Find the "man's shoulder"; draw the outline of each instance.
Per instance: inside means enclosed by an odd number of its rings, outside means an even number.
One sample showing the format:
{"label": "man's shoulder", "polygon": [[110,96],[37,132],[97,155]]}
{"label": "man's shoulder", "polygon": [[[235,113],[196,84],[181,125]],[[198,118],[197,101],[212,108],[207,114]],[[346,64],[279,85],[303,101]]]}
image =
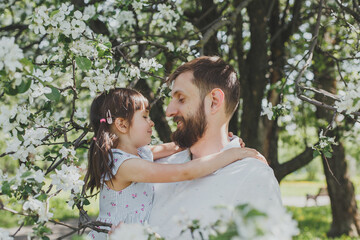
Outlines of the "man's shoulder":
{"label": "man's shoulder", "polygon": [[226,169],[242,169],[247,170],[247,171],[252,169],[268,171],[272,171],[272,169],[266,164],[258,159],[249,157],[241,160],[239,160],[230,164],[223,168]]}
{"label": "man's shoulder", "polygon": [[175,164],[184,163],[189,161],[190,159],[189,151],[187,148],[186,150],[176,153],[167,157],[166,157],[156,160],[156,162],[162,163]]}
{"label": "man's shoulder", "polygon": [[245,178],[250,179],[256,178],[269,179],[269,178],[273,179],[275,178],[274,174],[273,169],[266,164],[259,160],[254,158],[245,158],[241,160],[240,160],[228,165],[225,167],[217,171],[216,174],[223,175],[229,175],[229,174],[240,177],[243,179]]}

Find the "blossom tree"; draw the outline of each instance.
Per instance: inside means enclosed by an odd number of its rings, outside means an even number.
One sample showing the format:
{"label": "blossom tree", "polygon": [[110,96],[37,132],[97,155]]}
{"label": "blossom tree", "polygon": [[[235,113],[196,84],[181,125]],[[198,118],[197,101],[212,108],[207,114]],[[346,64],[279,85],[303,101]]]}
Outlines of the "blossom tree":
{"label": "blossom tree", "polygon": [[[14,172],[0,170],[0,209],[24,216],[20,222],[20,228],[26,223],[35,224],[33,235],[45,239],[51,231],[46,224],[54,221],[49,200],[64,191],[71,193],[67,204],[80,210],[79,227],[71,227],[74,233],[85,228],[97,229],[102,223],[90,221],[83,206],[89,204],[88,197],[82,189],[83,183],[81,170],[89,143],[93,135],[87,119],[91,99],[97,94],[115,87],[131,87],[139,89],[149,98],[152,107],[151,116],[155,123],[158,137],[163,141],[169,141],[171,130],[164,116],[163,97],[169,92],[164,85],[164,80],[174,67],[203,54],[219,54],[237,67],[242,79],[254,77],[259,88],[248,93],[258,92],[260,101],[255,110],[249,108],[253,96],[247,95],[246,82],[242,80],[244,105],[243,112],[248,112],[248,120],[255,122],[252,116],[259,118],[262,100],[266,98],[263,93],[267,87],[272,91],[276,89],[288,96],[293,95],[312,104],[322,105],[310,98],[303,91],[319,91],[301,84],[302,75],[311,63],[311,58],[316,41],[288,49],[292,53],[288,63],[299,61],[289,74],[292,80],[279,85],[258,82],[258,74],[264,74],[264,69],[252,68],[254,75],[249,74],[244,59],[253,60],[257,50],[264,50],[256,41],[248,37],[255,31],[265,38],[256,38],[266,45],[265,31],[248,26],[262,27],[256,20],[254,12],[260,10],[266,15],[263,7],[270,6],[268,2],[264,6],[255,0],[233,1],[187,1],[117,0],[99,1],[87,0],[81,1],[5,0],[0,3],[0,114],[1,141],[0,160],[16,162],[16,168]],[[334,111],[357,116],[359,94],[357,81],[351,81],[344,90],[344,96],[331,106],[322,104]],[[264,113],[271,118],[290,112],[286,106],[268,98],[264,103]],[[329,5],[314,13],[308,5],[306,12],[310,16],[308,26],[315,26],[315,36],[319,28],[315,20],[321,18],[322,9],[334,9]],[[298,14],[297,4],[301,1],[282,1],[285,17],[291,5],[296,21]],[[313,147],[321,152],[331,141],[322,134],[321,137],[327,144],[321,142]],[[257,59],[253,67],[267,61],[266,57]],[[245,123],[244,116],[241,123],[244,129],[255,130]],[[13,199],[22,207],[16,211],[12,206]],[[289,26],[300,27],[298,23],[289,21]],[[271,46],[275,41],[276,33],[272,32]],[[318,1],[305,1],[311,4],[321,6]],[[347,14],[352,14],[345,5],[341,5]],[[307,53],[298,54],[306,46]],[[242,24],[248,21],[250,25]]]}
{"label": "blossom tree", "polygon": [[[2,23],[0,43],[1,106],[1,127],[6,143],[6,147],[0,157],[19,162],[19,167],[13,177],[0,171],[1,186],[1,209],[24,215],[21,225],[25,222],[36,223],[34,234],[45,239],[50,230],[45,225],[53,216],[50,210],[49,200],[63,190],[71,193],[68,204],[79,208],[81,212],[79,228],[74,231],[87,227],[95,228],[96,224],[90,221],[83,206],[89,203],[82,189],[83,183],[79,167],[84,158],[89,142],[92,137],[87,121],[87,111],[93,97],[100,92],[116,87],[136,86],[138,82],[151,83],[154,89],[158,88],[157,101],[164,93],[163,81],[165,74],[162,63],[166,63],[169,58],[173,61],[185,61],[192,56],[191,49],[192,40],[198,39],[199,35],[190,23],[183,19],[181,9],[172,2],[124,1],[76,2],[66,1],[22,1],[7,1],[0,4]],[[7,207],[9,200],[15,197],[22,206],[21,212]],[[184,30],[177,38],[175,30],[180,28]],[[52,179],[49,184],[45,184],[45,178]]]}

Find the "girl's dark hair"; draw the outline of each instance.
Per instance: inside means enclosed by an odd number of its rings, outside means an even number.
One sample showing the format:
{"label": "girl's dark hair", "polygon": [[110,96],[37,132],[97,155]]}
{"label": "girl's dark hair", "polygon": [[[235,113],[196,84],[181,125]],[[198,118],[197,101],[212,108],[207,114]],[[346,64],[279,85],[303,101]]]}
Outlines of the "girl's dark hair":
{"label": "girl's dark hair", "polygon": [[111,169],[114,167],[113,156],[111,149],[118,145],[118,138],[110,129],[111,124],[107,122],[108,111],[110,112],[113,122],[117,118],[122,118],[128,121],[130,126],[131,126],[134,113],[138,110],[145,108],[145,109],[149,108],[148,100],[140,93],[136,90],[124,88],[116,88],[103,93],[95,98],[92,103],[90,111],[90,125],[94,132],[94,137],[91,141],[90,148],[88,152],[88,166],[85,178],[85,190],[90,189],[91,194],[95,188],[98,189],[104,184],[104,176],[108,176],[111,180],[114,176]]}

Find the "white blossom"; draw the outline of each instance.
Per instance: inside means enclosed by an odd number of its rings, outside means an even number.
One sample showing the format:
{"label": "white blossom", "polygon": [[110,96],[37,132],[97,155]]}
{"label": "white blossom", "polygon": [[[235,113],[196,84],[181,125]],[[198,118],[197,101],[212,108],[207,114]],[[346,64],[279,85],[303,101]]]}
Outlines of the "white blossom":
{"label": "white blossom", "polygon": [[188,40],[184,40],[181,44],[177,49],[176,51],[178,52],[189,53],[191,51],[189,42]]}
{"label": "white blossom", "polygon": [[61,189],[65,191],[72,190],[76,193],[79,193],[81,188],[82,187],[84,183],[83,181],[79,179],[81,176],[77,167],[73,165],[68,166],[64,165],[66,164],[62,165],[61,170],[59,170],[55,169],[56,174],[49,175],[52,180],[52,184],[59,190]]}
{"label": "white blossom", "polygon": [[157,19],[157,24],[156,22],[157,27],[161,27],[160,31],[165,32],[163,33],[168,33],[177,29],[175,27],[177,23],[177,22],[180,18],[179,14],[174,11],[171,7],[170,5],[163,4],[159,4],[158,7],[158,12],[154,14],[154,19]]}
{"label": "white blossom", "polygon": [[140,68],[146,71],[148,71],[151,69],[149,68],[153,68],[157,71],[160,67],[161,69],[162,65],[158,63],[157,62],[155,58],[148,59],[146,58],[140,58],[139,65],[140,63]]}
{"label": "white blossom", "polygon": [[166,46],[169,50],[170,51],[174,51],[175,49],[174,44],[173,43],[168,41],[166,44]]}
{"label": "white blossom", "polygon": [[7,38],[9,37],[2,37],[0,40],[0,70],[1,70],[5,69],[6,73],[10,71],[15,72],[17,68],[22,70],[22,64],[18,61],[24,57],[22,50],[19,47],[15,42],[15,38],[13,37]]}
{"label": "white blossom", "polygon": [[42,140],[48,133],[48,129],[43,128],[39,128],[33,127],[35,128],[30,128],[26,130],[24,135],[23,136],[23,140],[24,138],[23,144],[24,146],[28,146],[32,145],[37,146],[42,144]]}
{"label": "white blossom", "polygon": [[37,199],[30,197],[23,205],[23,210],[33,212],[39,215],[38,223],[39,222],[44,222],[49,221],[47,220],[53,216],[53,214],[49,212],[48,212],[47,208],[46,203],[42,202]]}
{"label": "white blossom", "polygon": [[36,78],[44,82],[52,82],[53,80],[53,78],[51,76],[51,70],[49,69],[44,72],[40,69],[34,69],[33,74]]}
{"label": "white blossom", "polygon": [[140,70],[139,68],[135,66],[130,66],[132,67],[127,68],[127,72],[128,76],[130,76],[132,78],[140,78]]}
{"label": "white blossom", "polygon": [[123,25],[126,26],[131,26],[135,24],[136,23],[133,12],[129,11],[121,11],[116,15],[115,19],[117,20],[113,23],[115,24],[114,27],[118,27]]}
{"label": "white blossom", "polygon": [[64,3],[63,2],[59,10],[62,11],[65,15],[69,15],[73,10],[74,9],[74,5],[67,3],[66,4]]}
{"label": "white blossom", "polygon": [[261,116],[266,115],[267,115],[268,119],[271,120],[272,120],[273,114],[274,114],[272,109],[273,107],[271,102],[269,102],[267,106],[263,107],[263,109],[261,113]]}
{"label": "white blossom", "polygon": [[339,102],[338,100],[335,104],[338,112],[342,112],[344,111],[348,113],[355,112],[359,111],[360,107],[360,82],[356,83],[351,82],[348,84],[346,94],[344,94],[341,98]]}
{"label": "white blossom", "polygon": [[87,58],[93,57],[97,57],[98,53],[95,47],[91,42],[86,40],[83,38],[80,39],[75,41],[70,44],[70,50],[77,55],[82,56],[89,57]]}
{"label": "white blossom", "polygon": [[67,148],[63,146],[59,151],[59,152],[62,156],[62,158],[72,158],[76,155],[76,151],[72,148]]}
{"label": "white blossom", "polygon": [[79,37],[85,30],[86,29],[86,25],[82,20],[74,19],[71,22],[72,29],[71,30],[71,34],[73,39],[75,39]]}
{"label": "white blossom", "polygon": [[33,30],[35,34],[42,34],[42,35],[46,34],[46,30],[44,26],[46,26],[50,24],[50,18],[47,12],[49,10],[44,6],[39,6],[41,7],[36,8],[34,12],[33,19],[33,23],[29,25],[29,29]]}
{"label": "white blossom", "polygon": [[74,115],[76,118],[85,119],[88,117],[88,113],[86,108],[77,108],[75,111]]}
{"label": "white blossom", "polygon": [[133,1],[132,6],[135,11],[140,11],[143,7],[143,3],[140,1]]}
{"label": "white blossom", "polygon": [[251,211],[258,211],[249,204],[240,208],[236,208],[234,212],[233,218],[235,222],[237,229],[239,239],[269,240],[284,240],[291,239],[293,236],[298,234],[299,232],[296,221],[292,219],[291,215],[284,210],[286,209],[277,209],[269,208],[264,212],[259,212],[256,214],[247,214]]}
{"label": "white blossom", "polygon": [[194,30],[194,26],[189,22],[185,22],[184,27],[185,30],[189,31],[193,31]]}
{"label": "white blossom", "polygon": [[107,91],[111,89],[116,81],[115,76],[115,74],[110,73],[109,70],[105,69],[98,69],[94,70],[89,70],[91,76],[83,78],[84,82],[80,85],[83,87],[89,87],[91,97],[96,95],[98,91],[102,92],[106,90]]}
{"label": "white blossom", "polygon": [[32,176],[36,182],[37,181],[39,183],[40,183],[44,182],[45,178],[45,175],[43,171],[39,169],[40,170],[36,170],[38,171],[34,172]]}
{"label": "white blossom", "polygon": [[84,12],[84,16],[89,16],[87,17],[92,18],[96,13],[96,9],[94,5],[89,5],[85,7]]}

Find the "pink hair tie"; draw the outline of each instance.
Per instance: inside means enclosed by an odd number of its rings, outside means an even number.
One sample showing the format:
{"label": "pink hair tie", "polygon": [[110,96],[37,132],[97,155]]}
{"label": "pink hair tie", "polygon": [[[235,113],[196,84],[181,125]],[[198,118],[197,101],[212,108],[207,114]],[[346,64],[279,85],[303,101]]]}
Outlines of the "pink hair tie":
{"label": "pink hair tie", "polygon": [[101,120],[100,118],[100,123],[105,122],[107,121],[105,120],[107,119],[103,118]]}
{"label": "pink hair tie", "polygon": [[93,140],[96,141],[96,137],[93,137]]}

